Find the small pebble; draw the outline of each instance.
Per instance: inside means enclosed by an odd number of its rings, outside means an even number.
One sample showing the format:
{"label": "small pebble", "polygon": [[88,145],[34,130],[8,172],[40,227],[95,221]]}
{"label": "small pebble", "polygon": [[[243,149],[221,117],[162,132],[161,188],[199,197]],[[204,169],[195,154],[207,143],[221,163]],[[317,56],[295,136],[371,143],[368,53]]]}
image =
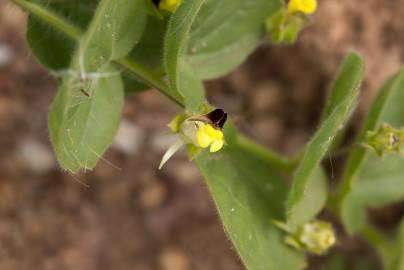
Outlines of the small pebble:
{"label": "small pebble", "polygon": [[159,182],[155,182],[146,186],[142,191],[139,198],[141,205],[145,208],[153,208],[158,206],[162,204],[164,201],[167,195],[167,191],[166,186]]}
{"label": "small pebble", "polygon": [[144,131],[127,120],[122,120],[116,136],[115,137],[112,146],[112,148],[125,154],[129,155],[134,154],[138,152],[144,142],[145,136]]}
{"label": "small pebble", "polygon": [[17,153],[17,158],[22,162],[26,169],[39,174],[45,173],[50,170],[56,167],[56,163],[53,154],[49,148],[45,145],[39,142],[32,140],[28,140],[21,143],[18,148]]}
{"label": "small pebble", "polygon": [[190,269],[190,264],[189,260],[185,254],[181,251],[177,249],[171,248],[169,248],[165,250],[160,254],[159,262],[161,270],[185,270]]}
{"label": "small pebble", "polygon": [[200,179],[200,175],[199,171],[194,163],[187,160],[186,161],[182,161],[176,162],[171,163],[170,166],[167,166],[166,170],[170,172],[170,173],[177,182],[181,184],[191,184],[196,182]]}
{"label": "small pebble", "polygon": [[4,67],[10,64],[12,61],[14,57],[14,52],[12,48],[8,45],[3,43],[0,43],[0,68]]}

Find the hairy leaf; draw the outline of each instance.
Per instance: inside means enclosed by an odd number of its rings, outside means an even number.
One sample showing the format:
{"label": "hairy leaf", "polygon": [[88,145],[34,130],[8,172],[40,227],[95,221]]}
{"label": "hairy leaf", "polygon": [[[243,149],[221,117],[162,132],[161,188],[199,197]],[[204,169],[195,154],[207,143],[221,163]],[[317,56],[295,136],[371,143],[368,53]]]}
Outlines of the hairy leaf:
{"label": "hairy leaf", "polygon": [[[400,201],[404,198],[404,193],[403,189],[399,188],[402,184],[404,169],[404,157],[396,155],[385,156],[381,158],[369,149],[358,147],[350,155],[344,175],[342,188],[339,195],[342,220],[348,232],[353,233],[358,231],[364,227],[366,223],[366,211],[367,207],[382,207]],[[374,130],[382,123],[387,123],[398,128],[404,126],[404,107],[400,104],[404,97],[404,69],[386,82],[370,109],[368,117],[361,132],[358,137],[357,144],[362,143],[366,135],[367,131]]]}
{"label": "hairy leaf", "polygon": [[266,18],[278,10],[282,6],[282,1],[278,0],[207,0],[201,11],[198,15],[191,31],[190,43],[188,49],[188,57],[198,76],[204,79],[211,79],[224,75],[232,70],[244,61],[247,57],[258,45],[266,34],[264,25]]}
{"label": "hairy leaf", "polygon": [[[333,92],[335,91],[345,93],[345,95],[341,95],[338,93],[331,94],[331,98],[337,99],[328,103],[333,105],[326,114],[327,115],[314,136],[307,145],[301,162],[298,167],[294,175],[294,178],[287,202],[287,220],[289,225],[293,228],[314,217],[322,207],[312,204],[312,207],[305,204],[308,196],[316,196],[320,194],[312,194],[309,185],[314,173],[333,141],[338,132],[347,121],[353,110],[356,106],[359,92],[359,87],[361,82],[363,69],[363,62],[359,56],[349,55],[347,59],[343,64],[334,84]],[[355,72],[356,76],[353,78],[346,76],[346,70],[352,70],[352,60],[354,60]],[[338,97],[344,96],[342,99]],[[345,87],[338,87],[341,85]],[[326,195],[326,193],[321,194]],[[300,210],[305,209],[305,211]]]}
{"label": "hairy leaf", "polygon": [[305,264],[303,254],[286,245],[284,241],[285,234],[270,222],[275,219],[280,220],[284,219],[284,201],[287,194],[287,185],[280,172],[277,168],[261,158],[241,149],[236,142],[232,142],[223,150],[212,156],[205,152],[197,158],[197,163],[205,179],[219,212],[221,218],[228,235],[234,244],[244,263],[249,270],[260,270],[275,269],[284,270],[302,269]]}
{"label": "hairy leaf", "polygon": [[[47,68],[54,71],[68,68],[69,66],[76,47],[76,42],[63,34],[53,29],[48,25],[44,23],[39,19],[33,16],[29,16],[27,27],[27,40],[33,55],[37,58],[39,62]],[[47,7],[48,8],[57,12],[61,16],[67,18],[81,29],[85,29],[90,21],[97,6],[98,0],[90,0],[86,1],[78,0],[71,0],[67,1],[58,1],[50,2]]]}
{"label": "hairy leaf", "polygon": [[170,83],[170,95],[179,100],[183,100],[184,94],[179,81],[181,72],[181,63],[185,54],[189,37],[189,32],[194,21],[205,0],[195,0],[193,1],[184,1],[170,19],[167,32],[165,36],[164,47],[164,60],[166,72]]}
{"label": "hairy leaf", "polygon": [[[33,53],[41,64],[51,71],[54,75],[59,76],[66,75],[65,70],[69,68],[73,56],[77,45],[75,40],[68,36],[51,28],[40,20],[30,15],[27,26],[27,39]],[[156,63],[152,60],[158,58],[161,63],[161,55],[155,54],[153,58],[147,52],[152,48],[145,37],[146,43],[142,38],[139,40],[146,22],[146,8],[143,1],[133,1],[130,6],[118,1],[119,5],[123,12],[120,18],[125,18],[128,14],[137,19],[137,23],[124,25],[124,23],[114,22],[113,29],[114,35],[119,36],[120,40],[116,39],[113,46],[129,46],[126,44],[139,42],[139,44],[146,48],[144,53],[148,58],[150,63]],[[68,1],[59,1],[49,2],[47,8],[55,12],[60,16],[66,18],[77,27],[80,32],[86,29],[94,14],[99,0],[89,0],[85,1],[77,0],[70,0]],[[132,77],[125,73],[123,74],[125,85],[125,91],[129,94],[145,90],[149,88]],[[158,33],[157,29],[148,29],[150,33]],[[117,50],[126,56],[127,52],[118,48]],[[135,59],[137,59],[136,46],[133,53]],[[43,5],[43,1],[35,1]],[[101,27],[108,27],[108,21],[107,24]],[[119,58],[119,55],[115,55],[114,58]],[[133,48],[133,44],[130,44],[130,48]],[[163,42],[161,41],[155,43],[158,44]],[[120,12],[117,9],[115,13]],[[153,35],[145,35],[148,37]]]}
{"label": "hairy leaf", "polygon": [[102,0],[98,7],[87,31],[81,39],[80,45],[75,54],[69,69],[64,77],[56,98],[51,107],[48,124],[52,142],[58,159],[63,168],[73,173],[82,168],[89,169],[94,167],[112,141],[118,127],[123,103],[123,85],[120,72],[112,66],[111,61],[122,57],[129,53],[139,39],[143,29],[146,11],[142,5],[142,0]]}

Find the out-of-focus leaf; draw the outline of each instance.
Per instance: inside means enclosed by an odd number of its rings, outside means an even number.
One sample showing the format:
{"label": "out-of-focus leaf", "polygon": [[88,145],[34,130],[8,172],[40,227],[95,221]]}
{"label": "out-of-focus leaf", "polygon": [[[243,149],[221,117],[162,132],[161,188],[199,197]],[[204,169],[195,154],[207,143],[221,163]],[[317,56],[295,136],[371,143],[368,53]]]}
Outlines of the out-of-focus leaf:
{"label": "out-of-focus leaf", "polygon": [[345,59],[341,69],[339,72],[338,79],[334,81],[333,85],[324,110],[322,118],[324,119],[328,117],[333,111],[336,106],[342,102],[351,93],[353,88],[358,88],[363,76],[363,61],[360,56],[354,53],[350,53]]}
{"label": "out-of-focus leaf", "polygon": [[[206,181],[226,230],[248,270],[266,270],[270,269],[287,270],[301,269],[305,266],[304,255],[287,246],[284,242],[284,233],[272,224],[270,220],[284,220],[284,203],[287,193],[287,185],[280,172],[276,167],[256,156],[240,148],[235,140],[217,154],[212,155],[204,151],[197,159],[197,163]],[[225,137],[232,137],[227,133]]]}
{"label": "out-of-focus leaf", "polygon": [[[294,178],[287,202],[287,220],[290,227],[295,228],[305,222],[314,217],[322,207],[312,204],[310,205],[305,203],[308,201],[307,196],[325,196],[326,192],[314,195],[309,186],[310,181],[313,177],[315,171],[341,128],[349,118],[352,112],[356,106],[363,69],[363,63],[360,57],[350,55],[347,59],[355,59],[355,74],[358,74],[353,81],[351,77],[345,76],[347,69],[351,69],[351,61],[345,61],[337,77],[332,91],[340,91],[346,93],[344,97],[332,103],[333,105],[315,135],[307,145],[302,159],[294,175]],[[340,96],[331,93],[331,98]],[[336,87],[344,84],[345,87]],[[349,79],[349,83],[344,81]]]}
{"label": "out-of-focus leaf", "polygon": [[394,250],[395,256],[395,257],[392,261],[392,265],[391,269],[394,270],[404,270],[404,219],[400,224],[396,239],[396,245]]}
{"label": "out-of-focus leaf", "polygon": [[[27,26],[27,39],[33,53],[40,63],[56,74],[65,75],[63,71],[69,68],[75,50],[77,46],[76,41],[53,29],[35,17],[30,15]],[[86,29],[93,16],[99,0],[67,0],[65,1],[54,1],[47,3],[47,8],[52,10],[61,16],[66,18],[82,30]],[[139,45],[144,52],[142,56],[148,59],[147,65],[156,65],[157,61],[161,66],[162,50],[162,35],[164,28],[157,26],[153,22],[158,20],[152,19],[150,25],[154,27],[148,30],[149,35],[145,35],[145,38],[142,37]],[[134,16],[139,16],[139,22],[135,25],[120,25],[121,29],[115,29],[116,32],[121,31],[126,32],[127,36],[119,35],[125,38],[130,42],[136,42],[142,32],[138,30],[145,27],[146,20],[144,3],[138,2],[136,9],[126,9],[127,14],[132,12]],[[131,77],[124,75],[125,91],[129,94],[145,90],[150,88]],[[151,43],[150,37],[155,38],[154,32],[157,34],[157,42]],[[138,53],[134,50],[133,54],[135,59],[141,58]],[[44,1],[33,1],[42,5]],[[161,47],[155,50],[156,44]],[[115,43],[124,44],[121,41]],[[157,50],[161,54],[155,53]]]}
{"label": "out-of-focus leaf", "polygon": [[123,103],[123,85],[120,73],[112,66],[111,61],[125,56],[135,46],[143,31],[146,13],[142,0],[102,0],[97,8],[95,15],[87,31],[81,39],[80,45],[75,54],[67,74],[63,79],[61,86],[50,110],[48,124],[52,142],[60,165],[65,169],[73,173],[82,168],[87,169],[93,168],[112,141],[118,127]]}
{"label": "out-of-focus leaf", "polygon": [[[365,148],[357,148],[351,154],[347,164],[343,179],[343,184],[339,195],[341,215],[345,227],[349,233],[355,233],[362,229],[366,223],[366,211],[367,207],[382,207],[392,203],[398,202],[404,198],[404,191],[401,187],[404,179],[404,156],[392,155],[381,157],[377,156],[374,152]],[[404,126],[404,107],[400,104],[404,97],[404,69],[397,74],[385,83],[378,96],[370,109],[368,117],[360,134],[357,140],[358,144],[362,143],[366,135],[367,131],[374,130],[382,123],[387,123],[398,128]]]}
{"label": "out-of-focus leaf", "polygon": [[[27,27],[27,40],[32,52],[41,64],[51,70],[56,70],[65,69],[69,66],[76,47],[75,41],[67,37],[63,34],[53,29],[49,26],[45,24],[40,20],[32,16],[29,16]],[[69,0],[67,1],[53,1],[47,4],[48,8],[55,11],[62,16],[68,18],[82,29],[85,29],[92,17],[98,3],[98,0],[89,0],[85,1],[79,0]],[[35,1],[40,4],[40,1]]]}
{"label": "out-of-focus leaf", "polygon": [[180,88],[181,86],[179,82],[181,71],[181,64],[186,51],[189,34],[192,25],[205,0],[195,0],[191,1],[184,1],[170,19],[164,43],[164,62],[166,71],[170,84],[170,94],[178,100],[184,100],[184,95]]}
{"label": "out-of-focus leaf", "polygon": [[108,65],[104,65],[102,69],[97,69],[97,72],[114,74],[104,78],[96,79],[90,79],[85,85],[83,90],[90,96],[86,96],[81,90],[78,77],[73,75],[65,77],[52,104],[49,114],[48,125],[51,138],[59,163],[62,168],[74,173],[81,169],[90,169],[94,167],[104,152],[112,141],[119,124],[120,116],[123,104],[123,84],[117,71]]}
{"label": "out-of-focus leaf", "polygon": [[198,113],[200,108],[205,102],[205,96],[204,87],[202,81],[198,78],[193,69],[189,64],[184,61],[181,61],[180,66],[181,71],[179,75],[179,89],[181,89],[181,92],[184,97],[185,103],[187,108],[196,113]]}
{"label": "out-of-focus leaf", "polygon": [[198,76],[203,79],[212,79],[224,75],[232,70],[244,61],[247,57],[258,45],[266,34],[265,27],[265,19],[278,10],[283,3],[279,0],[207,0],[197,17],[191,31],[190,43],[188,49],[188,57]]}
{"label": "out-of-focus leaf", "polygon": [[163,61],[163,53],[164,35],[167,29],[168,19],[161,20],[153,17],[148,17],[147,24],[144,33],[138,45],[134,48],[130,54],[130,57],[134,59],[135,61],[155,70],[162,69]]}

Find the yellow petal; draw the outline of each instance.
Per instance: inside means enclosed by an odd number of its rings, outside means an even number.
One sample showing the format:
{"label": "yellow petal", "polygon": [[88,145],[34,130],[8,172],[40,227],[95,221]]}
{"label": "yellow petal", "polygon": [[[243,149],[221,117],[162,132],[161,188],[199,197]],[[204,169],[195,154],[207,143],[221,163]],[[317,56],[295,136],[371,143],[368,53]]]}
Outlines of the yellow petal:
{"label": "yellow petal", "polygon": [[213,139],[214,138],[218,140],[222,140],[223,138],[223,132],[221,130],[217,130],[217,128],[214,133]]}
{"label": "yellow petal", "polygon": [[214,140],[211,144],[210,148],[210,152],[213,152],[211,153],[219,151],[223,146],[224,145],[224,141],[222,140]]}
{"label": "yellow petal", "polygon": [[211,138],[206,131],[206,126],[202,126],[204,127],[200,127],[197,132],[197,143],[199,147],[204,148],[208,147],[211,144],[212,140]]}
{"label": "yellow petal", "polygon": [[317,8],[317,0],[291,0],[288,5],[288,11],[289,13],[300,12],[307,14],[311,14],[315,12]]}
{"label": "yellow petal", "polygon": [[203,127],[205,131],[208,135],[209,136],[213,138],[215,137],[215,134],[216,130],[209,124],[207,124]]}

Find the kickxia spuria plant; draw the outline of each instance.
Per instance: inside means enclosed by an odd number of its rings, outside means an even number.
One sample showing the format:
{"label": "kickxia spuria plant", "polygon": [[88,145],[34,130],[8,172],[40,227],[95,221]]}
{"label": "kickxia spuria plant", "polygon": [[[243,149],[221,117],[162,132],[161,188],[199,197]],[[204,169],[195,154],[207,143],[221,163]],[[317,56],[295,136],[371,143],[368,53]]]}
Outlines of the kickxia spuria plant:
{"label": "kickxia spuria plant", "polygon": [[[119,125],[125,95],[130,95],[151,89],[158,91],[179,108],[180,112],[167,126],[176,139],[163,156],[159,168],[163,170],[171,164],[166,162],[180,149],[186,150],[190,161],[197,165],[210,191],[227,234],[247,269],[254,270],[298,270],[307,266],[307,256],[335,256],[341,235],[359,235],[373,246],[383,266],[387,269],[403,269],[404,225],[385,235],[367,219],[367,208],[377,208],[403,201],[404,161],[402,146],[404,142],[404,69],[397,72],[381,88],[361,126],[361,131],[353,139],[347,152],[344,146],[347,124],[357,105],[364,69],[364,61],[358,54],[351,52],[347,54],[332,85],[317,128],[303,148],[294,156],[284,156],[256,143],[239,132],[231,116],[218,103],[214,109],[206,100],[203,81],[222,77],[237,68],[257,46],[263,43],[275,45],[296,43],[301,32],[315,19],[315,13],[321,3],[313,0],[142,0],[37,1],[20,0],[9,0],[29,13],[27,39],[34,56],[52,74],[58,75],[58,89],[49,110],[48,125],[50,138],[60,166],[70,174],[93,169],[113,140]],[[342,173],[330,188],[327,174],[322,162],[341,150],[345,151],[347,160]]]}

